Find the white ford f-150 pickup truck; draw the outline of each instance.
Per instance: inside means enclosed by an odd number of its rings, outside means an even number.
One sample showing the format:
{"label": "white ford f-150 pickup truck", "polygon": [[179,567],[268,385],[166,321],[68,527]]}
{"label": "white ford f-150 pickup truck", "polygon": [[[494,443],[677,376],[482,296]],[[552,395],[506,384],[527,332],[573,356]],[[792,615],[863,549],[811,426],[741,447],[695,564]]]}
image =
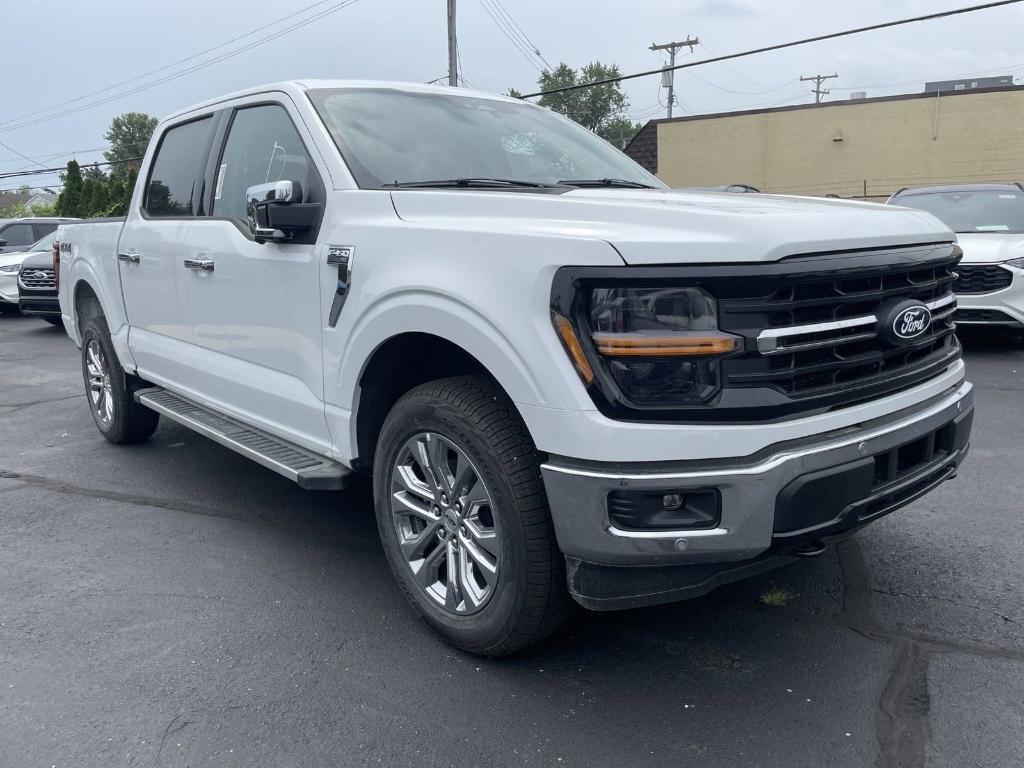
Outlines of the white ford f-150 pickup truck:
{"label": "white ford f-150 pickup truck", "polygon": [[560,624],[573,600],[593,610],[647,605],[700,595],[720,584],[822,551],[825,545],[925,494],[955,473],[968,448],[973,402],[952,320],[954,270],[960,255],[953,233],[928,213],[872,204],[790,197],[674,191],[602,140],[560,115],[519,100],[457,89],[375,82],[307,81],[254,88],[201,104],[161,121],[146,154],[126,219],[61,226],[54,255],[63,321],[80,350],[88,402],[99,431],[114,444],[146,440],[162,416],[185,425],[312,489],[339,489],[356,473],[370,474],[383,549],[397,581],[419,615],[452,644],[474,652],[498,656],[537,641]]}

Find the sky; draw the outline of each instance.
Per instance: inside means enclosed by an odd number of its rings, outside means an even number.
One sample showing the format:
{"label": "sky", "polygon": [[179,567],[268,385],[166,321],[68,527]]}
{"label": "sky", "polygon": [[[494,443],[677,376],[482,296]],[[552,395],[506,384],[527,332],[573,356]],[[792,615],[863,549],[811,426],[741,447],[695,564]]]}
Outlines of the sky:
{"label": "sky", "polygon": [[[159,117],[204,99],[260,83],[297,78],[352,78],[424,82],[447,77],[446,0],[177,0],[173,3],[131,0],[0,0],[3,63],[7,78],[0,94],[0,172],[102,160],[103,136],[114,115],[139,110]],[[648,46],[694,36],[702,41],[691,55],[685,48],[677,63],[972,4],[977,0],[599,0],[457,0],[457,25],[462,76],[467,85],[488,91],[534,91],[539,68],[564,62],[576,68],[594,60],[616,64],[626,73],[661,67],[665,57]],[[1024,8],[1022,4],[797,47],[677,72],[677,116],[804,103],[814,100],[801,75],[838,73],[827,100],[848,99],[852,91],[867,91],[868,97],[922,91],[924,81],[1011,73],[1024,84]],[[665,94],[657,76],[626,82],[630,117],[639,122],[664,115]],[[53,175],[0,180],[0,189],[57,182]],[[512,44],[520,30],[540,56],[527,43]]]}

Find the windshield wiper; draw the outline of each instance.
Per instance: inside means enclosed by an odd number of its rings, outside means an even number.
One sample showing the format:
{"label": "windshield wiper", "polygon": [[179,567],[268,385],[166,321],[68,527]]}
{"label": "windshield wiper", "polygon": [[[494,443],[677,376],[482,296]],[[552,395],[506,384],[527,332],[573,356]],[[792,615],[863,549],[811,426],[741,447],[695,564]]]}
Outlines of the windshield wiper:
{"label": "windshield wiper", "polygon": [[514,179],[480,177],[473,177],[469,178],[460,178],[419,181],[399,181],[383,184],[384,187],[407,188],[429,188],[433,187],[442,188],[450,187],[498,188],[522,187],[529,188],[553,188],[557,185]]}
{"label": "windshield wiper", "polygon": [[616,187],[635,188],[654,189],[657,187],[639,182],[629,180],[613,178],[601,178],[597,179],[569,179],[558,181],[559,185],[583,187]]}

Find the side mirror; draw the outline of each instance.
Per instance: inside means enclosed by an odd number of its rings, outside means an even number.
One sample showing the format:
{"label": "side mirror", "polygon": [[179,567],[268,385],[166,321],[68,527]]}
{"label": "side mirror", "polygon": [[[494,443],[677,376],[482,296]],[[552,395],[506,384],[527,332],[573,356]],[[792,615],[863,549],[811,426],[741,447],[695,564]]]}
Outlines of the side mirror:
{"label": "side mirror", "polygon": [[322,207],[322,203],[303,203],[303,192],[301,184],[297,181],[284,180],[251,186],[246,191],[246,209],[249,228],[257,242],[287,242],[299,234],[316,226]]}
{"label": "side mirror", "polygon": [[0,238],[0,247],[3,247],[7,245],[7,241],[3,238]]}

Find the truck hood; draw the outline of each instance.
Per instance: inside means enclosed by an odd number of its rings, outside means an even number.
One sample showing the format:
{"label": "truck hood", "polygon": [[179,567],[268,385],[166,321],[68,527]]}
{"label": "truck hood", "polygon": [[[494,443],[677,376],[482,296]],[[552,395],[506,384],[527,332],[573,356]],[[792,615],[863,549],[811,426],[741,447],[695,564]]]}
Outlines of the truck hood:
{"label": "truck hood", "polygon": [[464,190],[401,190],[391,193],[397,214],[406,221],[449,228],[602,239],[614,246],[628,265],[775,261],[791,255],[840,250],[954,241],[955,235],[938,219],[922,211],[895,206],[820,198],[692,191],[615,189],[578,189],[559,194]]}
{"label": "truck hood", "polygon": [[963,263],[990,264],[1003,262],[1013,259],[1024,258],[1024,234],[974,233],[963,233],[957,235],[958,241],[963,251]]}

